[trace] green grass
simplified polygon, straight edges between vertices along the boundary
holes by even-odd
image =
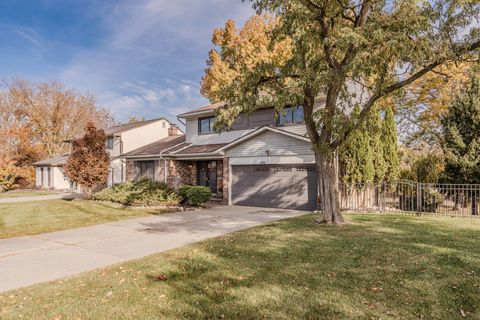
[[[480,220],[425,217],[364,215],[347,215],[349,224],[343,227],[317,225],[312,222],[314,215],[308,215],[243,231],[138,260],[91,272],[72,278],[0,294],[0,319],[7,319],[183,319],[480,319]]]
[[[2,198],[6,198],[25,197],[35,196],[50,195],[55,194],[55,192],[49,191],[33,191],[35,190],[30,191],[26,191],[16,190],[17,191],[12,191],[1,193],[0,194],[0,199]]]
[[[160,214],[170,211],[165,209],[127,209],[115,204],[103,202],[86,201],[52,200],[36,201],[14,203],[0,203],[0,239],[18,236],[38,234],[48,232],[67,229],[96,224],[155,214]]]

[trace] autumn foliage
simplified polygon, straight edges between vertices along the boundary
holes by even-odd
[[[18,79],[10,82],[4,82],[3,90],[0,90],[0,184],[3,190],[33,187],[34,183],[34,176],[33,163],[47,157],[51,157],[63,154],[69,151],[69,145],[68,140],[82,135],[86,124],[91,121],[98,127],[104,128],[113,122],[113,118],[107,111],[97,108],[94,97],[90,95],[81,94],[57,82],[36,83]]]
[[[90,122],[85,128],[85,136],[72,142],[72,150],[65,166],[65,172],[71,181],[81,185],[84,190],[87,194],[91,194],[96,188],[106,183],[109,172],[109,155],[105,149],[106,137],[105,132],[101,129],[97,129],[94,124]]]

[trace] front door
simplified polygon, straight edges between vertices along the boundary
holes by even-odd
[[[200,186],[204,186],[209,187],[213,194],[217,193],[217,160],[211,160],[209,161],[199,161],[197,165],[197,169],[198,175],[197,184]]]

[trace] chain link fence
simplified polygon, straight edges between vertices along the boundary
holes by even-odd
[[[431,214],[461,216],[479,216],[480,185],[472,184],[458,184],[422,183],[405,180],[400,180],[378,185],[340,185],[341,199],[341,207],[343,211],[350,212],[363,212],[400,213]]]

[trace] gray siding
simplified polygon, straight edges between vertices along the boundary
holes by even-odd
[[[256,136],[226,151],[226,156],[234,158],[235,157],[243,157],[247,156],[251,157],[256,156],[268,156],[266,149],[270,150],[270,156],[304,155],[308,155],[313,154],[310,143],[278,133],[267,131]]]
[[[289,208],[301,210],[312,210],[316,209],[317,199],[317,177],[314,165],[306,165],[260,165],[232,166],[232,204],[282,208]]]

